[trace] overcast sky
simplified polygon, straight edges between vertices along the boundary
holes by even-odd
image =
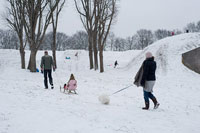
[[[172,30],[173,29],[183,29],[186,24],[190,22],[196,22],[200,20],[200,0],[120,0],[119,5],[119,12],[117,22],[113,25],[112,30],[117,36],[122,37],[126,37],[134,35],[136,31],[143,28],[147,29],[154,30],[161,28]],[[75,8],[74,9],[74,4],[73,0],[67,0],[65,7],[62,12],[59,22],[58,31],[66,33],[67,35],[71,35],[75,33],[80,30],[84,30],[78,15]],[[0,21],[0,28],[5,28],[6,24]],[[0,9],[1,14],[5,10],[4,5]],[[3,5],[4,0],[0,0],[0,5]]]

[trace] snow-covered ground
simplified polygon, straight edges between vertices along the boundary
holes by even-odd
[[[105,73],[100,73],[93,70],[89,70],[89,62],[87,51],[78,51],[79,57],[77,58],[74,56],[77,51],[71,51],[57,52],[58,69],[53,74],[54,83],[55,89],[51,89],[45,90],[43,84],[43,75],[40,73],[31,73],[27,70],[21,70],[19,52],[14,50],[0,50],[0,117],[0,133],[124,133],[143,133],[148,132],[153,133],[191,133],[200,133],[200,89],[199,85],[200,81],[200,75],[193,72],[184,67],[181,62],[181,54],[194,48],[200,46],[200,34],[184,34],[167,38],[159,41],[150,46],[142,51],[108,52],[104,52],[104,59]],[[97,99],[102,93],[111,94],[116,91],[132,84],[135,75],[141,64],[144,59],[144,53],[149,50],[154,54],[158,65],[157,76],[157,81],[154,89],[154,93],[161,105],[156,111],[151,103],[149,112],[141,109],[144,104],[142,88],[138,88],[133,86],[119,93],[110,96],[110,105],[102,105]],[[59,86],[64,84],[68,80],[71,73],[73,73],[78,82],[77,95],[69,95],[60,92]],[[39,51],[37,57],[37,67],[39,67],[40,61],[43,51]],[[113,66],[115,59],[120,64],[114,70]],[[28,61],[30,51],[26,51],[26,61]],[[68,61],[66,57],[72,57]]]

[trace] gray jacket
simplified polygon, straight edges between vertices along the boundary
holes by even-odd
[[[47,55],[43,55],[45,56],[42,56],[40,67],[41,65],[41,69],[42,68],[45,70],[51,70],[54,65],[53,59],[52,56]]]

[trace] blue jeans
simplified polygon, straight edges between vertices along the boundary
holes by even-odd
[[[143,91],[144,93],[144,97],[145,103],[149,103],[149,97],[151,99],[155,99],[155,97],[151,92]]]

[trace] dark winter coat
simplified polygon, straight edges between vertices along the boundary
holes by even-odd
[[[114,64],[116,67],[118,64],[118,62],[116,60]]]
[[[155,73],[156,69],[156,62],[154,61],[154,57],[150,58],[147,58],[143,63],[143,73],[142,77],[141,84],[143,87],[145,85],[145,81],[155,81],[156,79]]]

